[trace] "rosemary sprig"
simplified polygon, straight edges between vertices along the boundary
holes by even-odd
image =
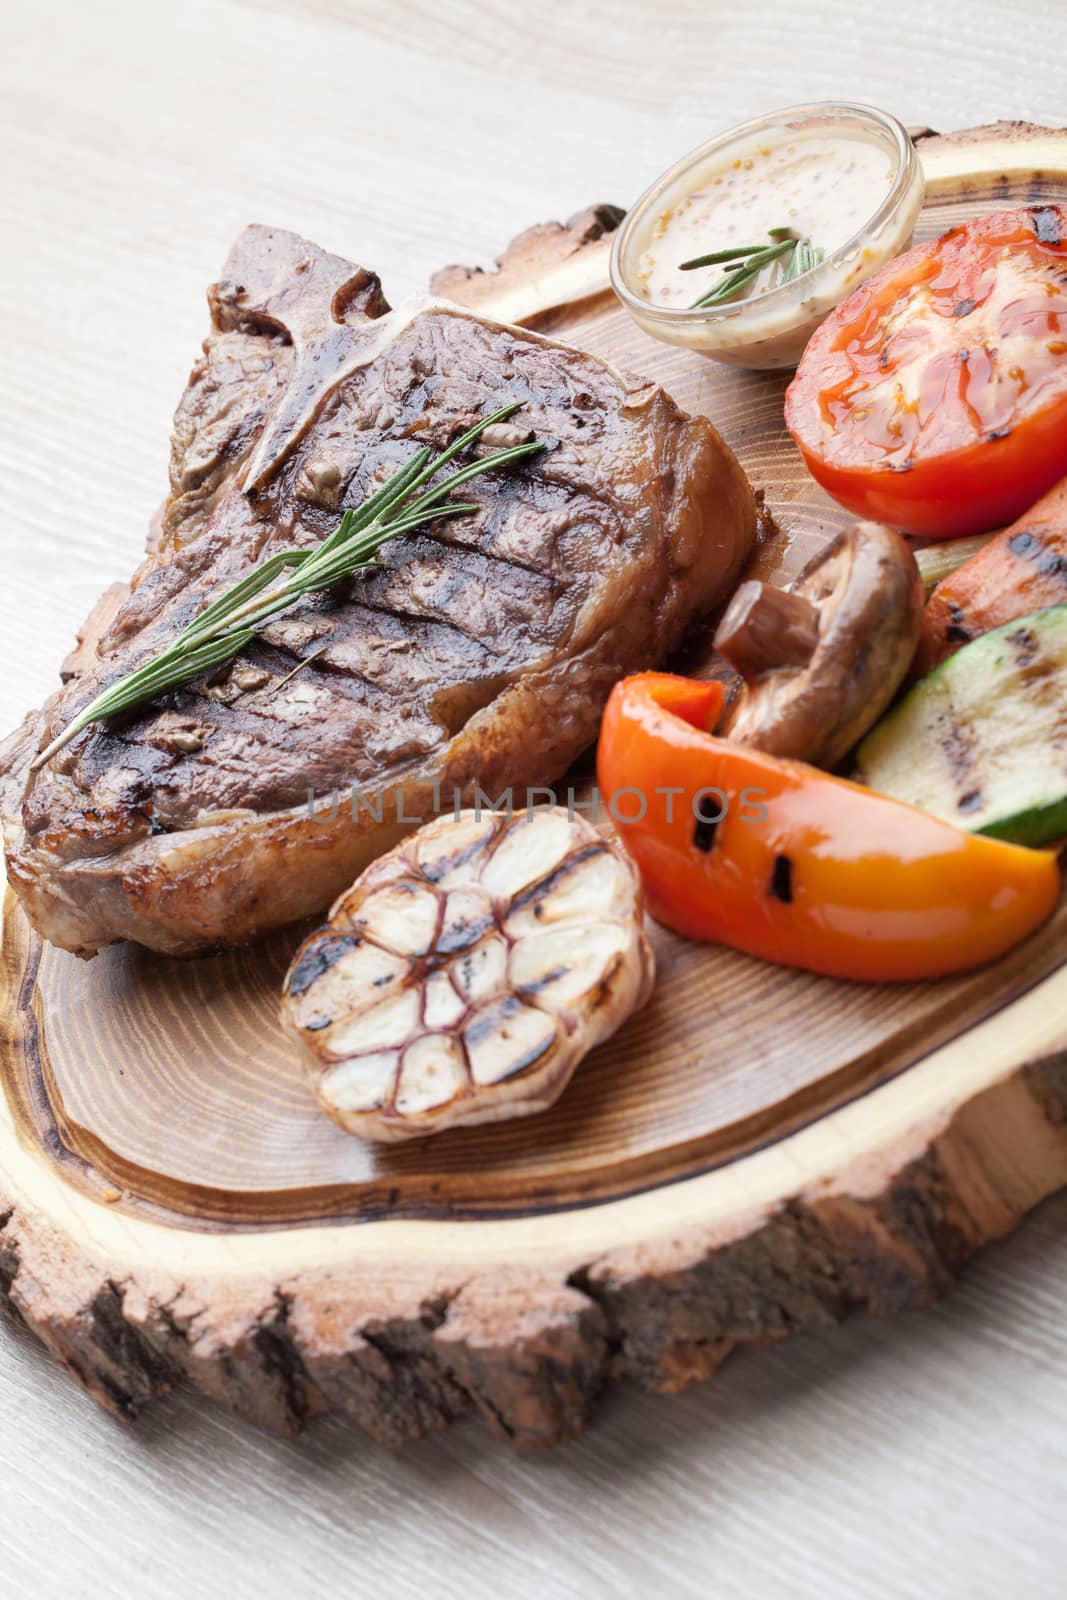
[[[714,252],[691,260],[680,265],[680,270],[691,270],[698,267],[726,262],[743,257],[746,265],[754,265],[777,257],[794,249],[797,241],[791,238],[789,240],[777,241],[768,246],[748,246]]]
[[[716,287],[693,302],[690,309],[707,307],[729,299],[756,278],[762,269],[762,265],[749,266],[747,260],[740,268],[732,272],[719,283]]]
[[[503,406],[477,422],[438,456],[426,446],[356,509],[345,510],[336,528],[317,547],[284,549],[269,556],[221,596],[210,602],[164,651],[111,684],[89,703],[33,761],[31,770],[38,770],[88,725],[130,710],[188,682],[201,672],[224,664],[248,645],[264,624],[308,593],[326,589],[366,568],[384,543],[431,520],[475,512],[478,506],[444,498],[460,485],[484,473],[530,457],[545,447],[535,440],[471,461],[434,484],[436,475],[481,436],[488,427],[506,419],[521,407],[519,401]]]
[[[814,246],[808,241],[799,241],[796,249],[783,274],[782,281],[787,283],[811,270],[825,258],[823,248]]]
[[[742,257],[747,257],[763,247],[756,245],[744,245],[719,250],[690,259],[679,264],[679,270],[686,271],[696,269],[704,266],[730,262]]]
[[[812,269],[824,258],[823,250],[796,236],[790,228],[781,227],[768,230],[768,236],[773,242],[769,245],[749,245],[732,247],[707,253],[680,263],[679,270],[687,271],[713,265],[722,265],[725,276],[716,284],[692,303],[689,309],[703,308],[729,300],[754,280],[773,261],[780,260],[782,265],[780,282],[785,283]]]

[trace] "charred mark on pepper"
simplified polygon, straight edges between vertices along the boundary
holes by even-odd
[[[714,820],[707,820],[700,816],[696,823],[693,835],[693,843],[696,848],[703,853],[710,853],[714,845],[719,823],[718,819]]]
[[[1008,438],[1013,430],[1009,427],[992,430],[986,437],[988,442],[992,442]]]
[[[770,895],[785,904],[791,904],[793,900],[793,865],[789,856],[779,853],[775,859],[769,889]]]
[[[970,297],[966,297],[957,302],[953,312],[954,318],[961,318],[970,314],[975,309],[976,303],[975,299]]]
[[[715,815],[710,817],[705,814],[703,798],[699,805],[694,807],[697,820],[693,835],[693,845],[703,853],[710,853],[715,843],[718,827],[724,815],[723,810],[717,810]]]

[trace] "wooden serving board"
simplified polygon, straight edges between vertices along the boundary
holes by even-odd
[[[279,990],[297,932],[251,950],[182,962],[121,946],[86,964],[40,943],[8,895],[3,918],[0,1071],[0,1293],[99,1402],[126,1417],[182,1377],[257,1422],[292,1429],[322,1410],[339,1410],[388,1443],[443,1425],[473,1403],[497,1432],[521,1444],[549,1442],[580,1429],[607,1377],[623,1373],[664,1391],[708,1375],[735,1345],[837,1320],[862,1306],[879,1313],[928,1301],[975,1246],[1004,1232],[1067,1175],[1067,910],[998,966],[937,983],[880,987],[829,982],[654,931],[660,977],[651,1004],[586,1062],[558,1106],[539,1117],[383,1149],[350,1140],[317,1112],[275,1017]],[[491,274],[450,267],[434,280],[437,292],[569,341],[663,383],[684,408],[710,415],[766,498],[766,527],[754,568],[785,581],[845,519],[808,478],[782,426],[783,376],[742,374],[646,339],[606,291],[607,250],[620,212],[604,206],[517,239]],[[1067,133],[1004,125],[919,142],[929,186],[922,236],[1001,204],[1067,198]],[[687,667],[707,665],[706,638]]]

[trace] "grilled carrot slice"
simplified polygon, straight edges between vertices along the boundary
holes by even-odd
[[[972,640],[1003,625],[1041,609],[1067,602],[1067,477],[935,588],[925,610],[922,637],[912,674],[922,676]]]

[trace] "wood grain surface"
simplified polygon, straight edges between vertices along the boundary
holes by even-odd
[[[108,950],[88,965],[46,946],[37,973],[41,1012],[33,1062],[46,1064],[50,1130],[58,1121],[67,1148],[83,1156],[105,1182],[198,1222],[258,1223],[396,1216],[490,1216],[588,1203],[716,1167],[884,1081],[1024,992],[1067,959],[1066,905],[1055,919],[994,967],[936,983],[895,987],[834,983],[799,972],[774,970],[728,950],[709,950],[653,926],[658,981],[651,1001],[615,1038],[594,1051],[553,1113],[535,1121],[513,1120],[395,1148],[353,1139],[324,1117],[308,1091],[291,1043],[277,1025],[278,997],[297,935],[274,937],[267,947],[177,963],[142,951]],[[27,925],[11,907],[3,993],[14,1010],[25,971],[17,945]]]
[[[36,19],[21,8],[4,28],[5,252],[0,264],[9,325],[2,391],[3,592],[10,597],[1,703],[5,724],[47,688],[73,628],[103,583],[128,571],[162,476],[169,408],[201,326],[198,297],[231,235],[249,218],[287,223],[378,268],[390,289],[415,287],[441,259],[484,260],[532,216],[566,215],[592,197],[623,201],[680,150],[745,113],[816,94],[844,91],[883,102],[909,122],[952,126],[999,114],[1055,123],[1065,116],[1048,31],[1058,6],[1016,5],[1007,34],[999,5],[896,6],[892,33],[865,8],[800,3],[756,12],[734,6],[348,6],[321,4],[67,7]],[[1065,1367],[1059,1345],[1067,1264],[1058,1236],[1059,1204],[978,1268],[944,1311],[875,1334],[859,1328],[728,1368],[717,1387],[680,1402],[614,1405],[601,1432],[549,1463],[508,1463],[474,1434],[373,1461],[329,1427],[300,1447],[276,1446],[180,1400],[132,1441],[94,1416],[17,1336],[0,1340],[2,1567],[11,1593],[130,1593],[131,1574],[151,1570],[155,1593],[183,1593],[223,1572],[231,1595],[287,1593],[307,1574],[389,1594],[707,1593],[895,1595],[1058,1594],[1064,1546],[1057,1519]]]

